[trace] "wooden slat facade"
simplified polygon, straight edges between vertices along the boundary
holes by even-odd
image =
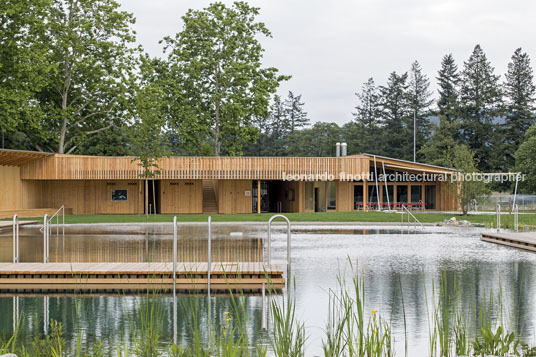
[[[350,157],[313,157],[309,158],[299,157],[173,157],[160,159],[158,165],[161,172],[154,178],[169,180],[177,179],[194,180],[283,180],[285,175],[313,175],[326,173],[338,179],[340,173],[359,174],[369,171],[369,158],[364,156]],[[100,157],[57,154],[51,157],[25,165],[21,167],[21,178],[28,180],[118,180],[139,179],[143,171],[134,157]]]
[[[203,185],[211,181],[219,213],[250,213],[259,210],[251,205],[259,200],[257,195],[253,201],[254,188],[261,183],[280,181],[271,192],[270,198],[278,203],[277,209],[270,205],[270,211],[295,212],[328,211],[350,211],[371,206],[367,193],[369,185],[376,185],[365,175],[375,172],[380,175],[385,170],[418,174],[452,174],[453,170],[434,166],[366,154],[341,157],[169,157],[160,159],[158,163],[159,174],[153,178],[159,182],[155,185],[157,213],[203,213]],[[127,214],[144,213],[145,184],[142,178],[142,169],[135,157],[106,157],[35,153],[0,150],[0,175],[0,192],[4,198],[0,203],[0,210],[48,208],[64,205],[72,209],[74,214]],[[424,202],[424,186],[436,185],[436,210],[457,210],[454,191],[445,183],[438,182],[396,182],[393,187],[402,186],[421,186],[422,197],[420,201]],[[310,191],[305,191],[312,186],[304,181],[313,182],[318,193],[320,209],[311,207]],[[127,190],[128,200],[120,202],[110,200],[112,189]],[[357,203],[354,196],[354,186],[363,186],[363,203]],[[336,208],[332,197],[329,205],[326,193],[329,186],[336,195]],[[325,181],[334,181],[336,187],[334,192],[333,184],[327,185]],[[397,200],[390,199],[390,205]],[[383,203],[383,193],[379,196]],[[383,190],[383,182],[379,187]]]

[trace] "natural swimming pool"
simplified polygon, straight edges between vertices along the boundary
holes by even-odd
[[[407,335],[409,356],[427,354],[429,322],[425,304],[430,298],[433,283],[436,289],[443,273],[452,281],[456,275],[460,303],[467,307],[474,306],[486,292],[499,289],[499,283],[505,293],[504,305],[519,319],[518,324],[523,326],[523,334],[529,341],[533,341],[536,318],[534,293],[536,273],[536,256],[532,253],[481,242],[479,228],[431,227],[416,230],[391,226],[340,225],[294,225],[292,239],[292,269],[295,286],[292,290],[296,300],[297,318],[304,322],[307,332],[306,355],[321,355],[325,328],[328,317],[329,291],[338,287],[337,277],[343,275],[351,279],[350,261],[357,265],[365,286],[366,296],[365,311],[378,310],[391,321],[397,355],[404,355],[404,341]],[[67,228],[65,237],[51,237],[51,259],[103,261],[115,256],[128,261],[163,260],[170,258],[171,225],[101,225],[90,228]],[[74,346],[77,326],[83,330],[83,337],[90,343],[101,339],[109,350],[116,349],[133,334],[131,327],[140,309],[139,297],[119,296],[82,297],[84,310],[75,318],[75,297],[51,296],[49,300],[49,317],[64,323],[67,342]],[[266,224],[213,224],[213,231],[215,240],[232,241],[234,251],[251,250],[253,246],[245,247],[239,242],[255,241],[266,235]],[[20,310],[23,314],[23,331],[29,340],[36,329],[35,320],[43,316],[43,299],[40,295],[20,298]],[[248,326],[249,335],[254,343],[267,343],[267,332],[260,331],[261,317],[261,298],[257,296],[244,296],[250,322]],[[42,255],[42,236],[37,228],[21,229],[21,261],[38,261]],[[206,225],[188,224],[180,227],[180,238],[194,242],[191,246],[198,250],[206,239]],[[272,240],[273,259],[284,260],[286,252],[286,236],[283,226],[277,226]],[[3,318],[0,327],[1,333],[10,334],[12,327],[12,298],[4,295],[1,299],[0,307]],[[170,297],[163,297],[163,340],[171,340],[172,306]],[[212,299],[213,318],[223,320],[224,312],[231,310],[228,297],[220,296]],[[3,234],[0,238],[0,261],[11,261],[11,234]],[[188,327],[179,316],[179,337],[189,339]],[[206,311],[206,298],[198,297],[199,311]],[[243,232],[237,238],[231,232]],[[202,322],[206,320],[206,313],[201,316]]]

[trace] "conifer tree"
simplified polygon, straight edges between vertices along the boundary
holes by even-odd
[[[499,76],[494,74],[494,70],[481,47],[476,45],[468,61],[464,63],[464,68],[461,77],[461,85],[460,94],[463,138],[470,150],[474,151],[476,160],[479,164],[478,168],[482,171],[488,172],[497,169],[489,160],[492,154],[491,144],[494,136],[500,129],[496,122],[500,114],[501,100],[501,93],[499,85]]]
[[[504,108],[505,116],[504,132],[505,136],[506,152],[508,168],[512,167],[514,163],[514,154],[523,140],[526,132],[530,126],[536,123],[536,117],[534,113],[535,107],[535,98],[536,88],[534,84],[534,77],[530,59],[527,53],[522,52],[522,48],[518,48],[514,53],[509,64],[505,82],[503,86],[505,97],[505,104]]]
[[[411,130],[417,130],[413,133],[416,137],[416,143],[415,143],[417,151],[421,148],[425,141],[430,135],[431,126],[429,117],[431,113],[431,109],[430,108],[433,103],[432,92],[429,90],[430,84],[428,77],[422,73],[422,69],[419,63],[416,60],[412,65],[410,70],[408,96],[411,113],[414,117],[414,121],[411,122]]]
[[[354,116],[355,124],[355,136],[348,140],[351,148],[357,152],[364,152],[368,153],[379,154],[381,149],[380,145],[381,143],[381,116],[380,97],[379,90],[376,85],[373,78],[369,78],[367,82],[362,85],[360,93],[355,93],[358,99],[358,103],[354,110],[357,110],[351,114]]]
[[[438,90],[439,97],[437,101],[438,113],[439,116],[443,116],[447,121],[452,122],[458,119],[459,115],[459,88],[460,76],[458,71],[458,67],[455,63],[454,57],[450,54],[443,56],[441,64],[441,68],[438,72],[438,77],[436,77],[439,89]]]
[[[387,86],[380,86],[382,120],[385,126],[383,145],[385,154],[395,158],[408,160],[412,160],[413,138],[409,121],[408,84],[408,74],[406,73],[400,75],[393,71],[388,78]]]
[[[296,95],[291,91],[289,91],[288,96],[284,103],[286,107],[287,115],[288,129],[291,133],[298,129],[306,127],[310,121],[307,115],[303,108],[304,104],[301,100],[302,95]]]

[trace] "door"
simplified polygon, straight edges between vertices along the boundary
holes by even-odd
[[[319,187],[315,187],[314,190],[315,211],[316,212],[320,212],[321,210],[322,204],[321,206],[320,198]]]

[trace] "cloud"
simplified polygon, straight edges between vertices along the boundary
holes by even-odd
[[[292,79],[281,86],[283,96],[289,89],[303,95],[307,112],[313,121],[332,121],[342,124],[352,119],[351,113],[356,103],[354,94],[369,77],[374,77],[377,84],[383,84],[391,71],[402,72],[407,71],[414,60],[418,60],[429,78],[434,81],[442,56],[447,53],[453,53],[460,68],[469,56],[475,44],[480,43],[499,74],[503,74],[514,49],[521,46],[534,58],[536,47],[533,40],[532,14],[536,13],[536,2],[521,0],[502,1],[493,0],[336,0],[329,2],[317,0],[257,0],[249,3],[261,8],[261,19],[272,32],[273,38],[261,40],[265,50],[265,64],[279,68],[281,73],[293,75]],[[211,2],[204,0],[175,1],[169,0],[124,0],[122,7],[136,16],[137,22],[135,26],[139,41],[152,56],[160,56],[162,52],[158,41],[167,35],[173,35],[182,29],[181,17],[190,8],[204,8]]]

